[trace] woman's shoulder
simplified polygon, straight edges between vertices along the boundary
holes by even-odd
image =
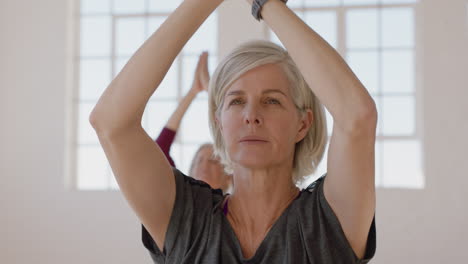
[[[364,260],[358,260],[347,239],[338,218],[325,197],[323,189],[323,184],[327,173],[325,173],[315,180],[302,190],[300,200],[299,198],[294,212],[300,227],[303,238],[307,245],[314,245],[317,243],[322,243],[324,248],[340,248],[340,254],[332,257],[339,257],[343,259],[352,259],[361,263],[367,263],[372,258],[375,253],[376,245],[376,229],[374,220],[370,228],[368,239],[367,249]],[[318,255],[324,252],[317,252]],[[315,251],[315,248],[310,249]],[[332,255],[328,255],[330,258]]]
[[[214,189],[207,183],[201,180],[196,179],[188,175],[187,175],[178,169],[174,167],[172,167],[175,177],[187,183],[188,184],[196,186],[200,186],[201,188],[205,188],[209,189],[214,193],[223,195],[222,194],[222,190],[220,189]]]
[[[216,189],[212,188],[209,184],[203,181],[194,178],[185,174],[173,166],[174,177],[175,175],[176,185],[178,186],[177,190],[180,192],[182,191],[185,193],[190,192],[192,197],[201,196],[208,197],[212,199],[214,204],[218,203],[218,202],[222,201],[224,195],[222,189]]]
[[[321,195],[323,192],[322,188],[324,180],[326,176],[326,172],[320,176],[307,185],[307,187],[301,189],[300,194],[294,202],[294,206],[296,210],[291,211],[297,216],[309,218],[311,214],[316,214],[320,208],[320,204],[323,200],[321,199]]]

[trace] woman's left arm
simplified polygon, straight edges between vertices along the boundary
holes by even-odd
[[[365,252],[368,234],[375,212],[375,164],[374,155],[375,135],[377,120],[377,111],[374,101],[365,88],[339,54],[332,47],[297,16],[281,0],[269,0],[264,5],[261,11],[262,18],[276,34],[288,51],[314,93],[332,115],[334,122],[333,131],[328,152],[328,166],[324,186],[325,197],[341,223],[344,232],[354,251],[359,258],[363,257]],[[247,0],[251,5],[253,0]]]

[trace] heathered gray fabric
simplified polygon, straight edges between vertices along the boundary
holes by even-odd
[[[304,263],[331,263],[335,264],[346,263],[368,263],[375,253],[376,247],[376,238],[375,217],[370,228],[366,253],[364,259],[360,260],[356,257],[345,236],[337,218],[323,195],[323,180],[326,174],[313,183],[307,188],[302,190],[300,194],[281,215],[272,227],[252,258],[248,259],[243,258],[238,240],[228,221],[223,214],[221,206],[223,199],[221,190],[211,188],[205,183],[186,176],[174,168],[176,184],[176,198],[167,233],[163,253],[158,248],[147,230],[142,225],[142,240],[144,245],[149,251],[154,263],[177,264],[215,263],[234,264],[240,263],[247,264]]]

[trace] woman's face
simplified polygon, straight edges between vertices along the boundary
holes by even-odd
[[[223,167],[218,159],[213,157],[213,151],[212,147],[206,146],[201,149],[197,154],[194,161],[194,166],[192,170],[192,176],[196,179],[201,180],[209,184],[213,188],[217,189],[218,188],[224,189],[228,187],[229,183],[229,177],[225,175]]]
[[[258,169],[283,165],[288,163],[292,165],[294,154],[295,143],[299,142],[306,134],[312,120],[312,114],[310,110],[301,119],[293,102],[289,88],[289,81],[280,66],[276,64],[267,64],[248,71],[232,84],[225,93],[224,104],[217,122],[219,124],[227,152],[234,166],[239,165],[247,168]]]

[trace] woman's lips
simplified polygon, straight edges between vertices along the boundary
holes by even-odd
[[[254,136],[247,136],[242,138],[241,138],[239,142],[245,142],[262,143],[266,143],[267,141],[260,137]]]
[[[268,142],[266,140],[254,139],[245,139],[238,142],[241,142],[239,143],[248,144],[263,144]]]

